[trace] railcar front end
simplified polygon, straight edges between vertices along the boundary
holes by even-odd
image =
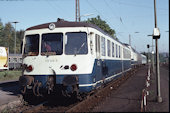
[[[55,30],[43,29],[33,30],[29,30],[25,32],[25,36],[23,42],[23,75],[19,79],[21,86],[23,86],[22,92],[25,93],[28,91],[32,91],[36,96],[39,96],[46,93],[49,94],[54,91],[60,92],[67,95],[67,92],[71,93],[88,92],[94,88],[92,84],[93,84],[94,74],[92,73],[94,69],[94,59],[91,55],[90,42],[90,36],[88,32],[87,28],[78,28],[56,28]]]
[[[20,78],[19,81],[22,87],[22,93],[28,93],[30,92],[37,96],[44,94],[51,94],[52,92],[59,93],[67,96],[70,94],[78,95],[81,93],[86,93],[91,91],[101,86],[101,84],[111,81],[111,80],[121,76],[131,69],[137,60],[131,47],[123,45],[121,42],[115,40],[105,33],[100,29],[94,25],[83,22],[75,22],[59,21],[59,22],[43,24],[29,28],[25,31],[25,35],[24,35],[22,52],[23,58],[23,74]]]

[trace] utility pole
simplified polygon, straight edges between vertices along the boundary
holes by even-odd
[[[153,46],[154,48],[153,43],[153,37],[152,39],[152,53],[151,51],[152,55],[152,68],[154,75],[155,73],[155,68],[154,57],[154,53]]]
[[[20,22],[14,21],[16,22],[11,22],[15,24],[15,34],[14,47],[14,54],[16,57],[16,24]],[[14,61],[14,62],[14,70],[16,67],[15,65],[16,61]]]
[[[155,27],[153,31],[153,39],[155,39],[156,53],[156,73],[157,87],[157,100],[158,102],[162,102],[162,99],[160,89],[160,74],[159,61],[159,57],[158,44],[158,40],[160,37],[160,32],[158,27],[157,29],[157,23],[156,8],[156,0],[154,0],[154,11],[155,23]]]
[[[75,0],[76,6],[76,16],[75,20],[76,22],[79,21],[80,23],[80,7],[79,0]]]
[[[151,51],[152,55],[152,59],[151,57],[152,65],[152,70],[155,75],[155,67],[154,63],[155,65],[154,61],[155,63],[154,57],[154,53],[153,46],[154,48],[153,41],[153,35],[146,35],[148,36],[152,36],[152,47],[151,45],[152,49],[152,53]]]

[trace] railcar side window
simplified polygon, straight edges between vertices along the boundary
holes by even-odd
[[[114,43],[112,41],[112,57],[114,57]]]
[[[123,51],[123,58],[129,58],[128,55],[128,50],[124,48]]]
[[[102,52],[102,56],[106,56],[105,41],[105,38],[103,36],[101,39],[101,47],[102,51],[101,49]]]
[[[49,34],[44,34],[42,35],[41,50],[41,55],[61,55],[63,52],[63,34],[61,33],[47,33]]]
[[[39,35],[37,34],[33,35],[27,35],[26,38],[25,42],[26,40],[26,42],[24,50],[24,54],[30,56],[37,56],[39,53]]]
[[[95,46],[96,48],[95,49],[97,54],[98,50],[98,43],[97,45],[98,41],[98,35],[96,33],[95,38]]]
[[[121,51],[120,50],[121,50],[119,45],[119,58],[121,57]]]
[[[83,32],[69,32],[71,33],[66,33],[67,37],[67,42],[65,46],[65,54],[70,55],[85,54],[89,53],[88,52],[87,41],[87,33]]]
[[[95,37],[95,41],[96,51],[96,55],[99,59],[100,53],[100,36],[96,34]]]
[[[117,43],[116,46],[116,59],[118,56],[118,52]]]
[[[95,39],[96,43],[95,41],[96,45],[96,52],[98,52],[99,54],[100,50],[100,36],[96,34],[95,37]]]
[[[111,55],[111,51],[110,44],[110,40],[107,40],[107,51],[109,58]]]
[[[131,58],[131,54],[129,50],[125,49],[124,50],[124,58],[130,59]]]

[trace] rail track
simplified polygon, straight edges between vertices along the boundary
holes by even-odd
[[[30,106],[26,106],[26,109],[24,109],[24,105],[20,112],[23,113],[35,113],[56,112],[87,112],[91,111],[94,107],[106,97],[114,90],[115,90],[122,84],[130,77],[133,75],[134,75],[138,68],[131,70],[124,75],[112,81],[107,84],[103,85],[102,87],[95,91],[90,93],[86,98],[81,101],[78,101],[72,98],[67,98],[57,97],[52,98],[52,100],[46,100],[36,105]]]
[[[60,97],[60,99],[58,98],[53,98],[53,100],[46,100],[36,105],[27,107],[27,108],[21,111],[21,113],[37,113],[42,112],[40,113],[53,112],[64,112],[71,108],[80,102],[74,99],[70,98],[68,98]]]

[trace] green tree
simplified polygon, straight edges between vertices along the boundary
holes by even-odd
[[[116,34],[115,30],[110,28],[110,27],[105,21],[100,18],[100,16],[98,16],[94,18],[89,18],[91,19],[88,18],[87,22],[90,23],[97,25],[99,27],[110,35],[115,39],[118,40],[116,36]]]
[[[16,39],[17,37],[16,44],[16,53],[20,53],[21,51],[21,45],[24,35],[24,30],[19,30],[21,31],[16,31]]]
[[[14,48],[15,50],[14,46],[15,34],[15,30],[11,23],[9,22],[4,25],[3,24],[1,21],[1,18],[0,21],[0,46],[9,47],[9,51],[10,53],[14,53]],[[16,31],[16,53],[20,53],[21,45],[24,34],[24,30],[19,30],[21,31]]]
[[[1,21],[1,18],[0,21],[0,47],[2,45],[3,41],[2,41],[3,29],[3,25]]]
[[[2,39],[3,43],[3,46],[8,47],[9,47],[9,52],[12,53],[14,52],[14,29],[11,24],[10,22],[9,22],[5,24],[3,31],[3,35]]]

